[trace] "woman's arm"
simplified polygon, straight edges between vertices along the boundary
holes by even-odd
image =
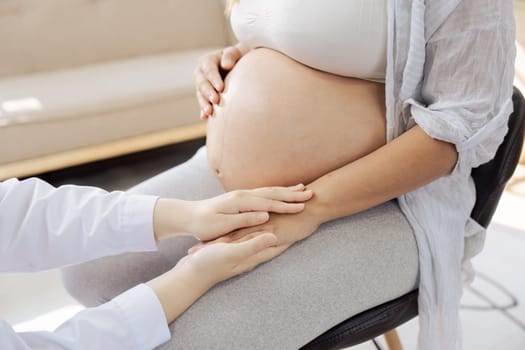
[[[306,211],[317,217],[320,223],[362,211],[411,191],[451,172],[457,160],[457,152],[453,144],[433,139],[424,132],[419,126],[415,126],[394,140],[366,156],[355,161],[316,180],[307,187],[315,192],[314,198],[308,205]]]
[[[426,56],[419,100],[408,99],[404,101],[417,125],[387,144],[366,156],[326,175],[309,184],[308,188],[314,191],[314,197],[308,204],[304,212],[294,215],[271,215],[270,221],[260,227],[275,233],[282,244],[290,244],[308,236],[322,223],[328,220],[355,213],[416,189],[454,170],[462,177],[469,177],[471,169],[490,160],[494,155],[507,130],[506,126],[512,107],[511,102],[514,59],[515,55],[512,1],[484,1],[463,2],[425,44]],[[237,239],[255,232],[257,228],[238,230],[223,240]]]
[[[302,211],[306,205],[302,202],[309,200],[314,195],[301,184],[290,187],[267,187],[248,190],[238,190],[230,192],[208,199],[197,201],[189,201],[162,198],[158,200],[153,213],[155,237],[157,241],[176,235],[192,235],[199,239],[204,241],[216,238],[240,228],[260,225],[269,219],[269,212],[284,213],[296,213]]]
[[[259,226],[238,230],[219,240],[224,242],[248,239],[256,235],[260,230],[272,232],[277,236],[279,244],[283,248],[277,254],[285,250],[287,246],[307,237],[316,230],[319,225],[330,220],[360,212],[422,186],[444,175],[450,173],[457,161],[457,153],[454,145],[430,138],[420,127],[416,126],[399,137],[366,156],[319,178],[306,187],[314,192],[314,196],[307,204],[303,212],[291,215],[271,214],[269,222]],[[194,253],[201,245],[189,251]]]

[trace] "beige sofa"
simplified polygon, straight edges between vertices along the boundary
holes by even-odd
[[[232,40],[225,17],[223,0],[1,0],[0,7],[0,141],[0,179],[31,175],[51,170],[178,142],[204,135],[204,125],[199,121],[193,83],[193,70],[199,57],[206,52],[229,44]]]

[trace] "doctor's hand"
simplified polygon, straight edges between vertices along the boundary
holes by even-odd
[[[274,252],[278,250],[276,236],[267,232],[261,232],[256,236],[241,242],[225,243],[218,243],[206,246],[193,254],[188,255],[181,259],[175,268],[186,268],[187,265],[192,270],[192,274],[199,276],[210,286],[237,275],[250,271],[260,264],[269,260],[274,256]]]
[[[173,199],[158,199],[154,214],[154,232],[157,240],[176,234],[190,234],[204,241],[208,241],[238,229],[263,224],[269,220],[269,212],[278,213],[297,213],[303,211],[305,206],[304,202],[310,199],[313,195],[311,191],[305,189],[304,185],[300,184],[292,187],[269,187],[250,190],[242,190],[234,191],[209,199],[197,201],[184,201]]]
[[[220,103],[220,95],[224,89],[224,83],[223,78],[234,66],[241,57],[250,50],[244,45],[240,43],[234,46],[228,47],[222,50],[205,55],[199,61],[194,73],[196,89],[196,94],[201,110],[200,117],[204,120],[213,114],[213,105]]]
[[[258,265],[271,259],[280,248],[276,247],[276,237],[269,233],[263,233],[256,237],[239,243],[219,243],[202,248],[196,253],[181,259],[174,268],[146,283],[154,292],[159,300],[165,314],[167,323],[171,323],[202,295],[217,283],[234,276],[250,271]]]

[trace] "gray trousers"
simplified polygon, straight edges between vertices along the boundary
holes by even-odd
[[[160,349],[297,349],[333,326],[362,311],[402,295],[416,288],[418,279],[418,253],[412,229],[394,200],[363,212],[324,224],[308,238],[295,244],[280,256],[247,274],[233,278],[216,286],[171,324],[172,340],[163,345]],[[101,259],[65,269],[63,275],[65,286],[72,296],[88,307],[105,302],[134,285],[144,282],[172,268],[196,241],[188,237],[178,237],[160,243],[159,252],[126,254]],[[211,173],[206,160],[206,151],[203,147],[188,161],[132,188],[130,192],[193,200],[211,197],[223,192],[221,186]]]

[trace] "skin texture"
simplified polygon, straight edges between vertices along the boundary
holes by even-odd
[[[289,187],[268,187],[249,190],[231,192],[209,199],[198,201],[189,201],[162,198],[157,201],[154,213],[154,229],[156,241],[176,235],[190,234],[201,240],[208,240],[213,239],[239,228],[258,225],[267,221],[269,217],[269,212],[288,214],[298,213],[304,209],[304,202],[310,199],[313,195],[311,191],[305,189],[304,185],[301,184]]]
[[[391,142],[377,147],[349,162],[318,176],[306,184],[315,193],[314,197],[308,204],[303,212],[293,215],[284,216],[277,214],[271,215],[269,221],[261,225],[236,231],[213,242],[243,241],[252,237],[262,230],[273,232],[277,237],[279,246],[275,251],[276,256],[294,243],[309,236],[321,224],[330,220],[362,211],[420,187],[451,172],[457,162],[457,152],[454,145],[430,138],[418,125]],[[209,68],[196,70],[196,82],[211,81],[217,78],[212,69],[213,64],[205,56],[198,66]],[[276,141],[270,137],[287,137],[292,130],[277,129],[271,136],[260,137],[255,133],[250,136],[253,141],[268,145]],[[362,104],[368,102],[359,99],[353,100],[353,94],[347,93],[341,104]],[[317,123],[311,119],[321,116],[306,114],[301,126]],[[237,101],[220,99],[219,108],[226,108],[227,103],[237,103]],[[311,139],[305,138],[302,143],[307,150],[311,149],[309,143]],[[306,102],[315,96],[311,93],[300,97]],[[371,116],[345,116],[360,121]],[[294,90],[287,90],[285,98],[293,98]],[[278,86],[263,87],[267,93],[273,89],[279,90]],[[228,87],[226,86],[215,92],[228,94]],[[234,183],[223,180],[227,188],[234,187]],[[323,129],[316,128],[311,132],[324,133]],[[189,252],[194,252],[204,245],[200,244]],[[257,166],[256,161],[251,164],[244,164],[245,169],[251,165]],[[288,150],[285,146],[279,152],[285,154]],[[200,90],[206,84],[198,84],[196,88]],[[269,101],[279,97],[265,96]],[[267,117],[272,118],[273,114],[266,110]],[[230,60],[237,61],[239,57],[233,56]],[[348,143],[342,143],[339,147],[347,147]],[[218,61],[229,61],[225,56]],[[212,167],[217,165],[211,157]],[[327,147],[317,143],[315,147]],[[372,111],[378,106],[369,106]],[[206,102],[200,104],[206,109]],[[243,116],[250,119],[249,113]],[[287,114],[280,110],[280,115]],[[277,159],[283,155],[276,154]],[[266,182],[259,179],[257,183]],[[231,52],[225,49],[223,53]],[[219,71],[216,65],[215,73]]]
[[[196,68],[194,72],[196,88],[196,96],[201,109],[200,117],[204,120],[208,119],[214,112],[213,104],[220,104],[220,94],[224,89],[224,82],[220,73],[219,66],[222,71],[227,72],[231,70],[239,59],[249,51],[249,48],[240,43],[234,46],[226,48],[220,51],[208,54],[202,57],[199,64]]]
[[[371,152],[385,143],[384,85],[357,79],[346,78],[314,70],[299,63],[278,52],[267,49],[257,49],[249,52],[236,64],[235,68],[226,78],[220,104],[215,106],[215,114],[207,121],[207,145],[209,164],[226,190],[274,185],[285,186],[300,182],[307,183]]]
[[[304,202],[312,198],[312,192],[306,189],[303,184],[290,187],[270,187],[244,191],[236,191],[206,200],[192,202],[172,199],[159,199],[155,206],[153,217],[155,237],[157,241],[173,236],[191,234],[200,239],[212,239],[239,228],[261,224],[269,220],[269,212],[290,215],[304,210]],[[172,322],[205,292],[219,282],[234,276],[251,270],[274,256],[277,242],[275,235],[267,232],[258,231],[257,237],[237,243],[221,243],[205,247],[195,254],[184,257],[173,269],[146,283],[156,294],[161,304],[168,323]]]
[[[271,248],[276,245],[276,237],[269,233],[262,233],[255,238],[239,243],[219,243],[202,248],[196,253],[181,259],[174,268],[146,283],[155,293],[161,304],[168,324],[173,321],[201,296],[212,287],[219,282],[239,274],[250,271],[258,265],[272,258],[274,254]]]

